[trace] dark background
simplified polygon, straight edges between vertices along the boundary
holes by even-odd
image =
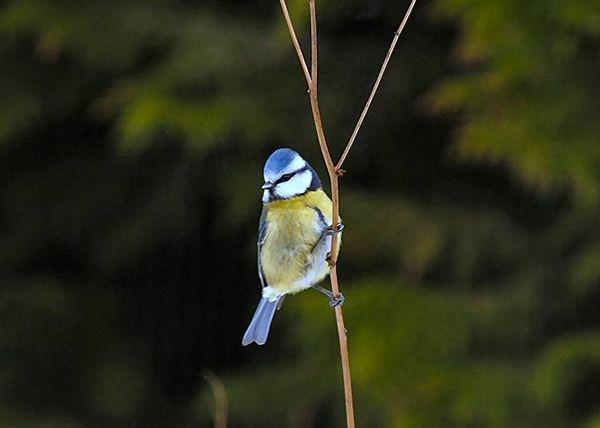
[[[306,87],[276,1],[130,1],[4,0],[0,10],[0,426],[13,428],[146,427],[211,427],[213,400],[201,372],[211,369],[226,385],[231,427],[340,427],[345,422],[335,318],[321,294],[309,291],[289,299],[277,315],[267,346],[243,348],[239,343],[259,297],[255,247],[264,161],[273,149],[286,145],[302,153],[327,181],[311,119]],[[358,424],[363,427],[600,427],[600,3],[594,0],[420,0],[397,48],[370,114],[344,167],[349,171],[341,183],[341,207],[346,229],[339,267],[350,346]],[[334,158],[340,155],[409,1],[319,0],[322,111]],[[306,0],[289,0],[289,6],[306,53],[309,21]]]

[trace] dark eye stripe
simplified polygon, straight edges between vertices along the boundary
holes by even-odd
[[[288,181],[295,175],[291,173],[292,174],[286,174],[281,177],[278,181],[278,183],[280,183]]]
[[[304,167],[297,170],[293,172],[286,174],[282,176],[277,180],[275,181],[274,185],[276,185],[290,180],[296,174],[307,170],[308,168],[309,167],[305,166]]]

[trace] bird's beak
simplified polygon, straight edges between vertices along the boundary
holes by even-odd
[[[269,190],[274,187],[274,184],[269,182],[266,182],[261,188],[264,190]]]

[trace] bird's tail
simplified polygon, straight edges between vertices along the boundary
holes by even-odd
[[[271,303],[267,298],[262,297],[255,312],[250,324],[245,333],[242,340],[242,345],[246,346],[255,341],[258,345],[263,345],[267,339],[270,327],[272,321],[279,302],[279,299]]]

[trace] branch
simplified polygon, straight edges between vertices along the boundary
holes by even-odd
[[[338,176],[330,154],[323,127],[318,98],[318,49],[317,28],[316,7],[315,0],[309,0],[311,31],[311,83],[309,87],[310,103],[319,144],[327,169],[331,185],[332,205],[332,224],[337,226],[340,222],[339,209],[339,199]],[[346,330],[341,306],[336,306],[335,313],[342,366],[347,427],[354,428],[355,424],[351,375]],[[337,273],[338,244],[339,236],[335,233],[332,238],[330,261],[330,276],[332,291],[334,296],[340,295]]]
[[[205,370],[202,375],[210,387],[215,402],[214,419],[214,428],[227,428],[228,410],[228,399],[226,390],[224,385],[220,378],[215,373],[210,370]]]
[[[318,95],[318,50],[316,0],[309,0],[311,35],[311,70],[309,71],[293,27],[285,1],[280,0],[281,8],[297,55],[308,86],[312,114],[319,144],[329,177],[331,186],[332,206],[332,224],[338,226],[341,221],[339,211],[339,177],[342,172],[341,167],[347,156],[356,138],[372,102],[380,84],[396,45],[417,0],[412,0],[410,5],[392,41],[369,97],[346,147],[338,163],[334,165],[325,136],[320,109]],[[341,306],[336,306],[335,312],[341,356],[346,412],[347,428],[355,428],[353,398],[346,329]],[[332,292],[335,297],[340,295],[337,273],[337,265],[339,236],[335,233],[332,238],[330,261],[330,276]]]
[[[280,4],[292,41],[293,45],[295,49],[308,86],[310,87],[311,83],[311,78],[306,62],[296,35],[293,26],[285,0],[280,0]]]
[[[315,0],[309,0],[311,31],[311,69],[309,73],[302,53],[284,0],[280,0],[281,7],[288,26],[291,38],[307,81],[309,88],[310,103],[319,144],[331,183],[332,205],[332,223],[337,226],[340,222],[339,205],[338,176],[329,151],[323,127],[318,98],[318,51],[317,30],[316,9]],[[349,428],[355,428],[353,399],[346,330],[341,306],[337,306],[335,312],[342,365],[347,426]],[[334,296],[340,296],[336,265],[338,254],[338,235],[334,234],[332,238],[332,244],[330,260],[331,267],[330,272],[331,285]]]
[[[335,167],[336,171],[340,171],[343,164],[356,138],[365,118],[376,93],[380,84],[389,62],[400,36],[409,18],[416,2],[416,0],[412,0],[399,27],[396,31],[393,39],[387,53],[369,97],[363,109],[352,134],[346,146],[340,159]]]

